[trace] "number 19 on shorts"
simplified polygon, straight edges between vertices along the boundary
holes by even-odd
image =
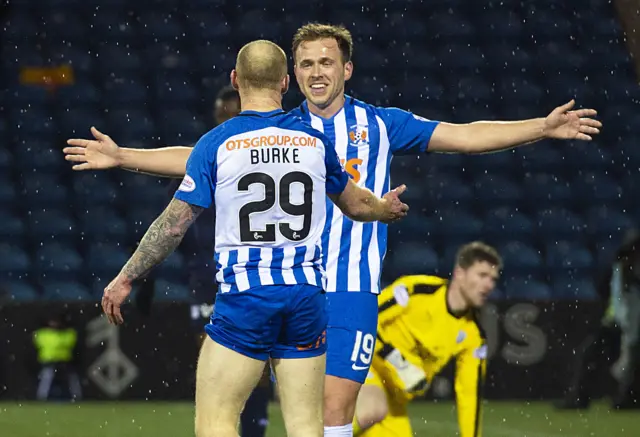
[[[361,331],[356,331],[356,337],[351,356],[352,366],[352,370],[368,370],[371,363],[375,345],[375,337],[369,333],[364,333]],[[359,363],[365,364],[363,366]]]

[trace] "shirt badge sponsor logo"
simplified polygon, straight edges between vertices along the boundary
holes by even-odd
[[[460,330],[458,334],[456,339],[456,343],[458,344],[462,343],[465,339],[466,337],[466,333],[464,330]]]
[[[356,124],[349,127],[349,132],[348,134],[350,142],[348,143],[352,146],[356,146],[365,145],[369,143],[368,127],[369,126],[365,125]]]
[[[475,349],[473,354],[475,358],[480,359],[486,359],[488,355],[488,349],[487,345],[483,345]]]
[[[393,293],[396,301],[399,306],[405,307],[408,305],[409,301],[409,293],[407,289],[404,285],[398,285],[393,289]]]
[[[195,190],[196,186],[195,181],[189,175],[185,175],[185,176],[180,185],[178,189],[180,191],[187,192],[191,192]]]

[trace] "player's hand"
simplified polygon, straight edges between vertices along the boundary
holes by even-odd
[[[101,302],[103,310],[109,321],[112,324],[118,325],[123,323],[123,318],[120,309],[121,305],[131,292],[132,288],[131,283],[119,275],[105,288]]]
[[[120,148],[110,137],[97,130],[95,127],[91,127],[91,132],[95,140],[81,139],[68,139],[67,144],[73,147],[64,147],[65,160],[77,163],[71,167],[74,170],[95,170],[108,169],[119,166],[119,156]]]
[[[406,216],[409,209],[409,206],[402,202],[399,197],[406,189],[406,185],[403,184],[385,194],[382,199],[385,210],[384,219],[379,220],[387,224],[392,223]]]
[[[597,116],[597,111],[593,109],[584,109],[572,110],[576,101],[572,99],[570,102],[556,108],[546,117],[544,125],[544,135],[548,138],[590,141],[593,135],[599,134],[602,123],[592,117]]]

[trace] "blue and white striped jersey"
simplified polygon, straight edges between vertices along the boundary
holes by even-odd
[[[324,119],[309,112],[306,101],[290,112],[308,122],[317,130],[324,133],[335,145],[336,152],[346,171],[356,183],[369,189],[378,196],[383,196],[390,188],[390,164],[393,155],[424,153],[438,122],[428,120],[401,109],[376,107],[347,96],[344,107],[330,119]],[[387,246],[387,225],[378,222],[368,223],[355,222],[346,217],[331,202],[327,200],[327,220],[322,240],[322,246],[327,277],[327,291],[360,291],[378,294],[381,269]]]
[[[220,292],[241,291],[261,285],[280,285],[309,284],[324,287],[325,281],[320,243],[326,220],[326,193],[338,194],[343,191],[349,179],[340,164],[332,142],[324,135],[293,115],[278,110],[270,112],[245,111],[207,133],[196,144],[187,163],[186,175],[176,193],[175,198],[205,208],[215,204],[216,219],[215,234],[215,256],[218,270],[216,278],[220,285]]]

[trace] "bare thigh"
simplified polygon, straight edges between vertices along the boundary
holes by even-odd
[[[326,359],[325,354],[317,357],[292,359],[276,359],[272,360],[277,382],[282,412],[288,437],[323,437],[323,400]]]
[[[250,358],[216,343],[207,336],[204,341],[201,349],[197,367],[196,380],[196,409],[195,428],[197,437],[237,437],[237,426],[240,414],[249,396],[262,376],[265,362]]]

